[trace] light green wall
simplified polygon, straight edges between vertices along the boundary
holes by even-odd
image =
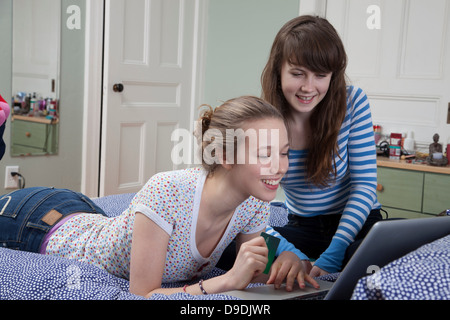
[[[84,69],[85,9],[86,0],[62,0],[61,50],[60,119],[59,154],[55,156],[10,157],[10,124],[8,119],[4,137],[7,146],[4,157],[0,161],[0,195],[11,191],[4,189],[4,181],[5,167],[11,165],[19,165],[21,174],[26,178],[26,187],[39,186],[52,186],[72,189],[77,191],[81,190],[81,166],[82,136]],[[11,48],[12,0],[0,0],[0,7],[0,68],[0,92],[5,99],[11,101],[11,68],[12,62]],[[67,30],[65,22],[68,16],[66,12],[67,7],[72,4],[79,5],[82,15],[81,30]]]
[[[202,103],[218,106],[220,102],[237,96],[250,94],[260,96],[261,92],[260,81],[261,73],[267,60],[274,37],[283,24],[298,15],[299,9],[299,0],[209,0],[206,60],[205,85]]]

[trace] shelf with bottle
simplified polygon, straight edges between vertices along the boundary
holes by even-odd
[[[38,93],[34,92],[35,93],[18,92],[12,99],[12,117],[15,118],[19,117],[23,120],[24,117],[33,118],[37,121],[34,122],[54,123],[58,122],[59,116],[59,101],[56,99],[48,97],[43,99]]]

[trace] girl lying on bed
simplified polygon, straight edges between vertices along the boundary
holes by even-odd
[[[86,262],[100,267],[117,276],[130,279],[130,292],[147,297],[154,293],[170,294],[183,291],[192,294],[217,293],[244,288],[253,280],[262,274],[268,261],[268,249],[260,233],[266,229],[270,211],[269,201],[273,200],[279,183],[288,166],[288,141],[287,132],[281,114],[269,104],[255,97],[241,97],[227,101],[213,111],[210,107],[201,116],[196,135],[202,146],[202,167],[155,174],[135,196],[127,210],[117,217],[109,218],[89,199],[81,194],[69,190],[38,187],[18,190],[0,198],[0,243],[10,248],[54,255]],[[267,282],[279,287],[282,281],[286,280],[287,290],[291,290],[296,279],[301,287],[306,281],[318,287],[314,279],[304,273],[298,251],[282,238],[276,258],[271,268]],[[223,275],[180,288],[161,288],[161,283],[199,279],[213,269],[224,250],[236,238],[238,253],[233,267]]]

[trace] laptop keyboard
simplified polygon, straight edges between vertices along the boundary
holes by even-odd
[[[324,291],[322,291],[314,293],[314,292],[312,293],[296,297],[287,299],[288,300],[324,300],[328,292],[328,290]]]

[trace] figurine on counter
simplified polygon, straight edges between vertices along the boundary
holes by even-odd
[[[434,142],[429,145],[429,155],[427,158],[427,163],[431,165],[443,166],[447,165],[448,161],[448,159],[444,157],[443,156],[443,149],[442,144],[438,143],[439,139],[439,133],[438,135],[437,133],[433,135],[433,140]]]
[[[434,142],[429,145],[429,151],[431,157],[434,153],[442,153],[442,145],[438,143],[439,139],[439,133],[438,135],[437,133],[433,135],[433,140]]]

